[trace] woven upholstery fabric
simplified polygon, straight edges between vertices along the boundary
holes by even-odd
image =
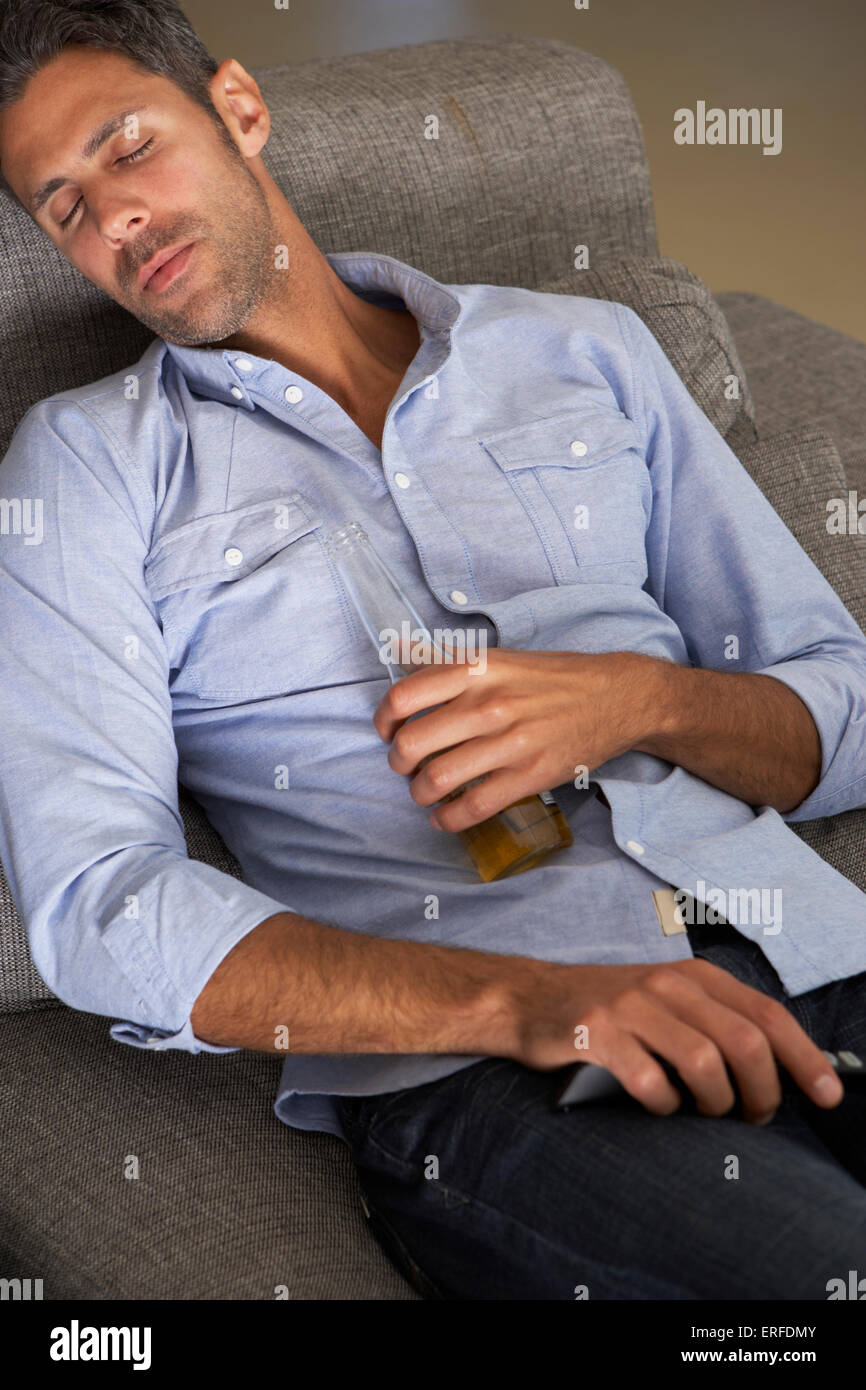
[[[771,436],[796,426],[825,428],[837,445],[849,486],[866,497],[866,344],[757,295],[743,292],[720,293],[718,301],[730,326],[749,379],[760,435]]]
[[[835,440],[822,427],[795,427],[741,449],[739,459],[813,562],[824,574],[861,627],[866,633],[866,535],[830,535],[827,530],[827,504],[830,499],[846,496],[846,475]]]
[[[604,299],[624,304],[635,311],[651,331],[695,400],[735,451],[756,439],[751,392],[728,323],[705,283],[682,264],[670,258],[629,255],[591,270],[575,271],[535,287],[551,293],[562,293]],[[732,375],[737,378],[739,396],[728,400],[724,390]]]
[[[49,1007],[59,1002],[41,978],[31,959],[26,933],[13,902],[9,885],[4,872],[0,868],[0,1013],[13,1012],[24,1009]]]
[[[267,148],[270,169],[322,251],[362,248],[393,254],[442,280],[530,286],[568,270],[577,244],[587,244],[593,263],[628,254],[654,254],[657,246],[651,191],[641,131],[623,76],[600,59],[561,41],[499,35],[437,42],[352,56],[324,64],[317,60],[257,74],[277,127]],[[424,138],[428,116],[438,119],[438,139]]]
[[[857,809],[830,817],[792,824],[795,833],[837,870],[859,887],[861,891],[866,892],[866,809]]]
[[[652,198],[640,129],[624,79],[602,60],[559,41],[507,35],[437,42],[258,70],[255,75],[272,112],[272,134],[263,156],[269,171],[322,252],[368,250],[392,255],[450,283],[534,284],[565,272],[573,262],[575,245],[586,244],[595,261],[656,251]],[[136,361],[153,335],[76,272],[11,197],[0,191],[0,337],[3,359],[15,367],[0,374],[0,456],[26,408],[56,391],[95,381]],[[438,139],[424,138],[428,115],[438,118]]]
[[[105,1020],[65,1009],[0,1018],[0,1048],[15,1064],[4,1068],[0,1088],[0,1264],[4,1277],[43,1278],[45,1299],[273,1300],[280,1285],[292,1299],[419,1299],[369,1233],[348,1148],[333,1136],[290,1130],[272,1112],[281,1063],[250,1051],[223,1055],[140,1051],[109,1040]]]

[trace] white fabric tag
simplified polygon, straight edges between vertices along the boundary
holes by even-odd
[[[653,891],[652,895],[657,916],[663,933],[667,936],[681,933],[686,931],[686,923],[682,914],[682,910],[675,900],[675,890],[672,888]]]

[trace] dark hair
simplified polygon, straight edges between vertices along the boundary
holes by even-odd
[[[231,143],[231,136],[211,100],[207,82],[219,68],[175,0],[0,0],[0,111],[20,99],[29,80],[67,46],[73,44],[116,51],[153,73],[166,77],[207,110],[217,124],[224,140]]]

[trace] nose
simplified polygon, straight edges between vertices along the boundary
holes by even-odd
[[[150,223],[150,213],[141,200],[128,196],[119,197],[115,196],[104,196],[96,208],[91,204],[93,213],[100,235],[110,249],[115,250],[140,236]]]

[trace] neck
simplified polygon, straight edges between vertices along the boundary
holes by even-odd
[[[272,272],[272,290],[241,331],[215,346],[234,348],[279,363],[308,379],[333,398],[368,434],[378,431],[389,404],[420,344],[420,333],[415,319],[407,309],[396,311],[371,304],[355,295],[332,269],[266,172],[263,181],[268,198],[278,244],[287,247],[288,268]]]

